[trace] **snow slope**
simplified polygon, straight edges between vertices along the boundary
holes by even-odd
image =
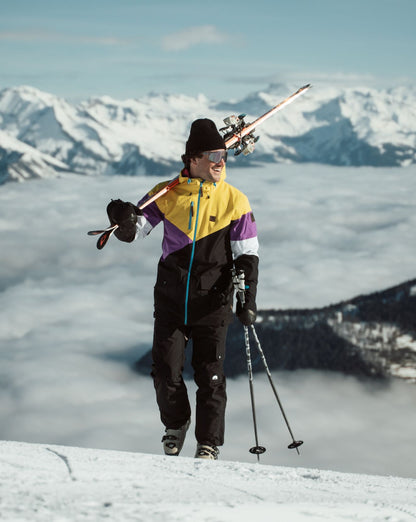
[[[315,469],[277,467],[226,461],[208,462],[183,457],[175,458],[134,453],[10,442],[0,442],[0,481],[1,485],[0,516],[3,522],[22,521],[55,521],[64,522],[110,520],[114,522],[195,522],[245,522],[273,520],[296,522],[306,521],[357,522],[410,522],[416,520],[416,479],[340,473]]]

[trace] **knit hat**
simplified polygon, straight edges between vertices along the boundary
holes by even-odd
[[[209,119],[198,119],[192,123],[188,140],[186,143],[186,149],[185,154],[188,155],[197,154],[201,152],[226,148],[224,140],[218,131],[213,121]]]

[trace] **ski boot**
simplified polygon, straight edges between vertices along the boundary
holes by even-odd
[[[218,459],[219,452],[218,448],[214,445],[202,444],[198,443],[196,451],[195,458],[201,459],[216,460]]]
[[[178,456],[183,446],[186,434],[190,424],[190,420],[188,420],[182,427],[178,429],[174,429],[166,428],[165,433],[162,439],[163,447],[165,455],[174,456]]]

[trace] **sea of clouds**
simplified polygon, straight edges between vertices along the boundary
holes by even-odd
[[[105,207],[112,197],[135,202],[158,181],[158,177],[86,177],[70,175],[57,179],[39,180],[20,184],[9,183],[0,187],[0,390],[0,438],[14,440],[160,453],[162,430],[158,416],[151,379],[132,372],[131,365],[151,347],[153,312],[152,295],[161,240],[161,226],[144,240],[125,245],[112,238],[102,252],[95,249],[95,239],[86,235],[88,230],[107,226]],[[314,165],[271,165],[250,169],[229,168],[227,180],[248,194],[256,217],[261,248],[260,279],[258,297],[258,308],[281,308],[322,306],[363,293],[384,289],[415,277],[416,169],[337,168]],[[415,476],[413,454],[416,425],[415,414],[416,386],[401,382],[375,383],[337,374],[309,371],[274,373],[279,392],[296,437],[305,440],[300,457],[285,447],[291,441],[265,375],[254,377],[260,442],[268,448],[261,461],[267,464],[295,465],[347,471]],[[223,459],[251,461],[254,457],[247,451],[254,443],[247,378],[229,379],[226,442],[221,453]],[[193,456],[194,442],[191,431],[183,454]],[[192,399],[196,388],[189,382]]]

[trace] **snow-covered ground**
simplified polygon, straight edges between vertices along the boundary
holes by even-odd
[[[157,229],[146,239],[128,246],[112,238],[102,252],[95,249],[95,239],[87,236],[86,231],[107,225],[105,208],[111,197],[135,201],[161,179],[157,178],[87,177],[68,175],[62,178],[3,185],[0,189],[0,387],[0,439],[160,454],[162,433],[150,378],[137,375],[129,368],[152,344],[152,293],[162,233]],[[334,168],[312,165],[271,165],[254,169],[229,168],[228,180],[249,195],[256,217],[261,245],[261,275],[258,300],[259,308],[276,308],[321,306],[357,295],[385,288],[415,277],[416,169]],[[255,376],[260,443],[268,448],[262,459],[263,464],[415,477],[416,459],[414,455],[416,387],[397,381],[383,385],[335,374],[306,371],[275,374],[277,386],[296,437],[305,440],[300,457],[285,447],[291,442],[265,376]],[[226,443],[220,452],[223,460],[255,462],[248,450],[254,443],[246,375],[229,381]],[[192,458],[195,447],[191,429],[183,454]],[[189,382],[191,399],[196,390]]]
[[[134,453],[8,442],[0,442],[0,481],[2,485],[0,501],[0,517],[3,522],[20,521],[57,521],[62,522],[110,520],[116,522],[139,521],[148,522],[245,522],[273,520],[319,522],[327,520],[333,522],[355,521],[372,522],[380,521],[409,522],[416,519],[416,480],[400,478],[340,473],[315,469],[275,467],[226,461],[211,462]]]

